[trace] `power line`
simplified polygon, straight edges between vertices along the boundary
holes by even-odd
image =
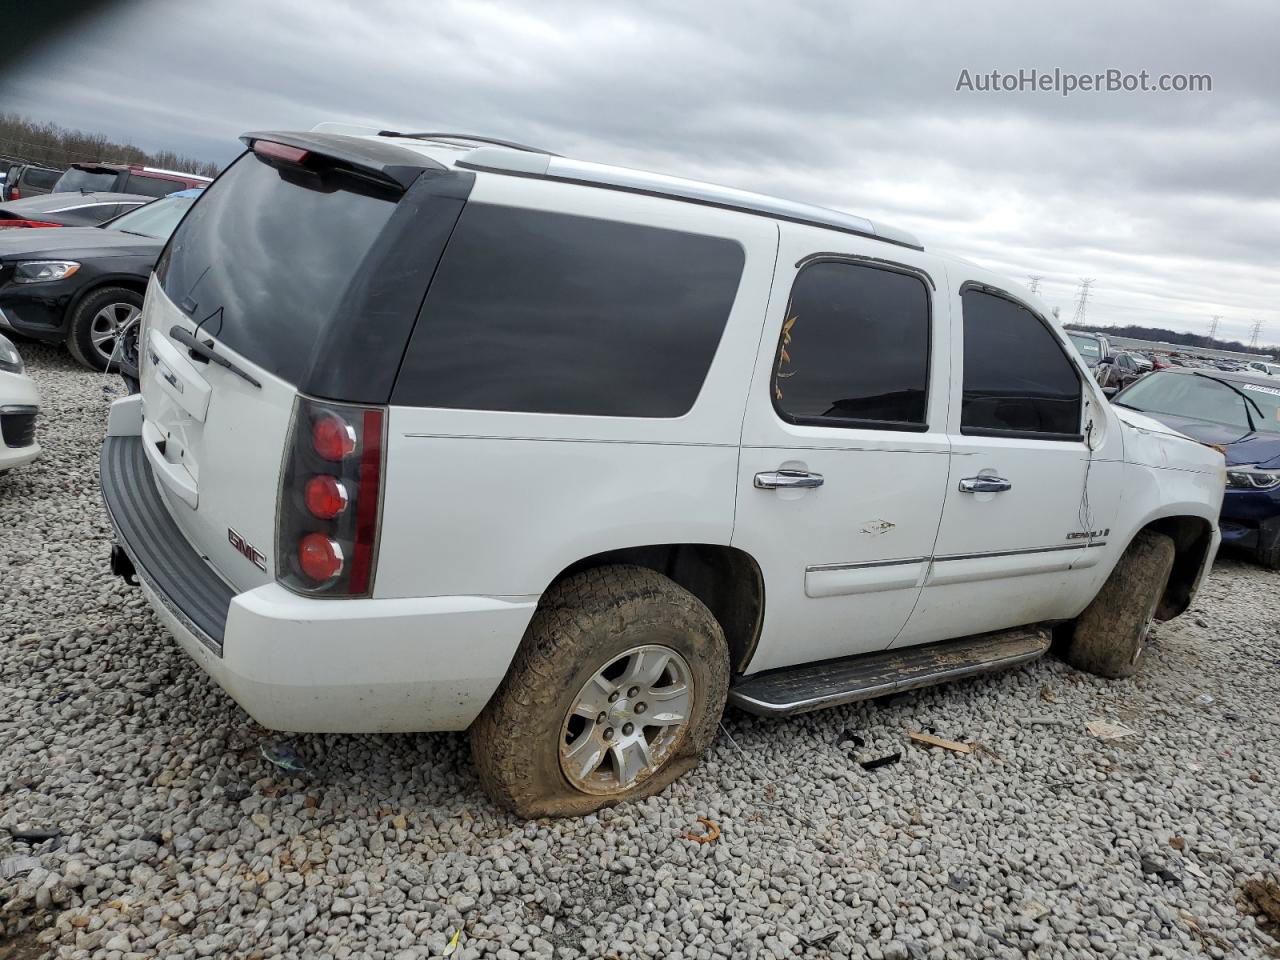
[[[1096,278],[1081,278],[1075,311],[1073,318],[1073,323],[1081,325],[1085,325],[1088,297]]]

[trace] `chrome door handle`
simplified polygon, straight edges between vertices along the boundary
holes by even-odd
[[[1012,483],[1004,478],[990,476],[979,476],[959,480],[959,491],[966,493],[993,493],[1009,491],[1012,487]]]
[[[758,489],[769,489],[816,488],[822,486],[824,482],[824,477],[820,474],[791,470],[777,470],[779,471],[757,473],[754,478],[754,486]]]

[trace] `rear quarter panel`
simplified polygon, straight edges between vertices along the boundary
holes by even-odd
[[[699,396],[688,414],[672,419],[621,418],[393,406],[390,411],[382,528],[374,593],[378,598],[452,595],[537,596],[564,568],[582,558],[611,549],[674,542],[729,543],[733,527],[739,436],[777,252],[777,224],[763,218],[658,198],[549,182],[490,175],[478,177],[470,200],[616,220],[732,238],[744,247],[745,263],[735,302]]]

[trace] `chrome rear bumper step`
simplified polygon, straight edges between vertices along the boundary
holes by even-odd
[[[748,712],[770,716],[785,716],[882,696],[980,674],[1012,668],[1036,660],[1049,649],[1051,638],[1048,628],[1033,626],[920,646],[902,648],[788,667],[738,678],[729,691],[729,702]]]

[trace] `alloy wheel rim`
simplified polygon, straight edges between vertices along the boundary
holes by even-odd
[[[660,644],[637,645],[613,658],[583,685],[569,707],[561,728],[559,754],[562,773],[577,790],[594,795],[610,795],[624,792],[655,773],[679,746],[687,732],[694,702],[692,673],[686,660],[675,650]]]
[[[89,331],[91,344],[95,353],[105,363],[109,363],[116,359],[115,352],[122,332],[130,326],[140,315],[141,311],[139,307],[129,303],[118,302],[106,305],[95,314],[91,322]]]

